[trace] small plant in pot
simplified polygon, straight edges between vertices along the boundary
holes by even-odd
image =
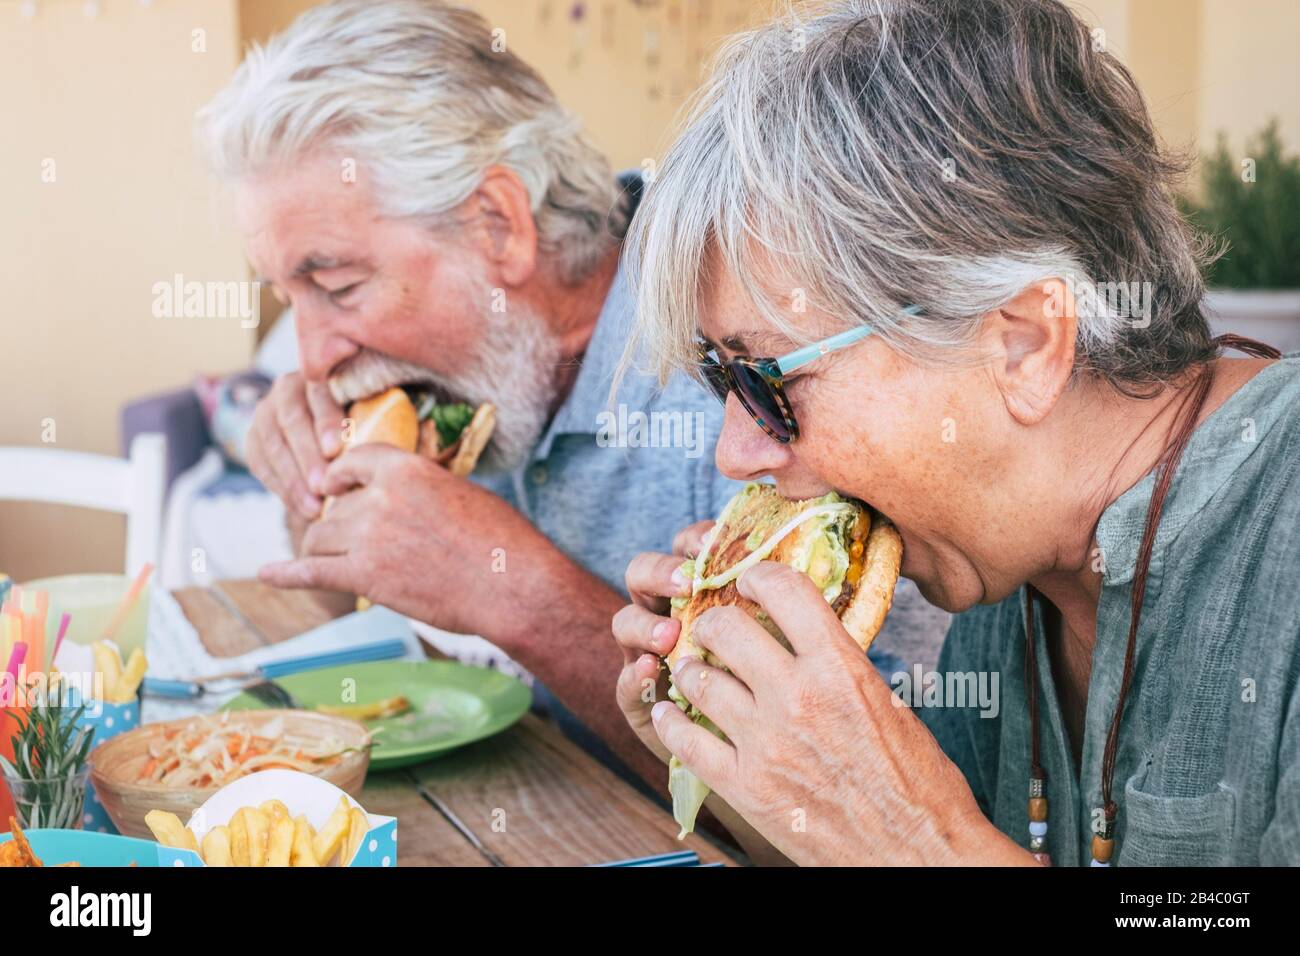
[[[1276,120],[1250,139],[1243,156],[1231,153],[1225,136],[1220,135],[1215,152],[1201,158],[1201,193],[1198,198],[1182,197],[1179,204],[1191,223],[1220,243],[1220,254],[1207,270],[1206,310],[1217,332],[1235,331],[1271,342],[1286,351],[1300,348],[1300,156],[1285,151]]]
[[[29,709],[10,711],[18,729],[12,739],[13,761],[0,756],[0,766],[11,795],[19,825],[25,828],[80,828],[89,776],[87,759],[93,740],[93,728],[78,727],[77,723],[86,708],[84,704],[77,707],[61,706],[56,694],[33,702]]]

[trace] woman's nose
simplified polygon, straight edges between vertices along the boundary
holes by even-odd
[[[789,447],[775,441],[756,423],[733,393],[726,400],[723,428],[716,446],[716,465],[723,474],[736,480],[749,481],[771,474],[775,475],[792,460]]]

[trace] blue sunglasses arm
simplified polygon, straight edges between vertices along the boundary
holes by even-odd
[[[872,332],[871,326],[863,325],[837,334],[791,352],[777,360],[776,364],[783,375],[788,374],[818,358],[868,337]]]
[[[857,342],[871,335],[873,331],[872,327],[864,324],[829,337],[796,350],[776,360],[777,368],[782,375],[788,374],[822,356]],[[909,305],[902,310],[905,314],[914,315],[919,314],[922,310],[919,306]]]

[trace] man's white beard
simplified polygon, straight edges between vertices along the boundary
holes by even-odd
[[[483,339],[477,355],[462,369],[443,375],[422,366],[368,349],[355,356],[329,383],[331,394],[340,405],[377,394],[395,385],[430,385],[439,402],[462,401],[475,407],[490,401],[496,408],[496,426],[477,468],[485,472],[511,471],[525,464],[547,425],[557,392],[556,372],[562,352],[558,341],[535,311],[514,303],[508,313],[486,313]]]

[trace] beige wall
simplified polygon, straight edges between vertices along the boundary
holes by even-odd
[[[765,19],[777,0],[664,0],[652,6],[636,6],[629,0],[586,0],[580,28],[575,29],[570,16],[573,0],[457,0],[458,4],[479,11],[493,26],[504,29],[507,46],[541,72],[562,102],[581,116],[590,133],[619,169],[637,166],[660,151],[677,108],[699,82],[702,63],[725,35]],[[299,13],[318,4],[319,0],[242,0],[243,36],[260,41],[289,24]]]
[[[1203,152],[1213,148],[1218,132],[1226,133],[1232,146],[1238,150],[1273,117],[1279,120],[1283,139],[1293,150],[1300,147],[1300,35],[1300,4],[1294,0],[1068,0],[1091,23],[1105,29],[1108,47],[1133,71],[1164,141],[1177,148]]]
[[[1283,138],[1292,150],[1300,149],[1300,4],[1293,0],[1256,0],[1232,2],[1205,0],[1202,15],[1199,85],[1199,131],[1208,148],[1217,130],[1225,130],[1233,143],[1242,144],[1246,137],[1258,131],[1272,116],[1280,118]]]
[[[15,3],[0,4],[0,111],[4,124],[0,164],[0,264],[5,280],[0,324],[5,358],[0,376],[0,445],[40,445],[43,419],[54,418],[58,448],[117,453],[119,408],[130,398],[186,383],[197,370],[221,371],[247,363],[250,338],[235,322],[154,319],[151,285],[176,273],[202,280],[243,279],[245,268],[236,238],[214,213],[209,183],[191,143],[192,113],[230,76],[238,53],[234,0],[167,0],[145,8],[134,0],[105,0],[98,18],[86,18],[81,2],[43,2],[35,19],[23,20]],[[0,503],[0,567],[20,579],[58,571],[120,570],[123,545],[122,519],[62,508]],[[206,54],[190,51],[194,29],[206,30]],[[55,182],[42,182],[42,163],[54,159]]]

